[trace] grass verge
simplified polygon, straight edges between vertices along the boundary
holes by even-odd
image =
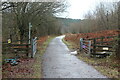
[[[62,40],[67,46],[70,50],[74,48],[72,45],[73,45],[73,43],[69,41],[65,41],[64,38]]]
[[[47,47],[50,42],[55,36],[52,36],[48,37],[46,41],[42,44],[38,44],[38,50],[36,55],[35,56],[35,61],[33,67],[34,71],[33,78],[42,78],[42,66],[41,68],[42,64],[41,66],[42,62],[42,57],[45,52],[45,51]]]
[[[78,45],[77,45],[70,41],[66,41],[63,37],[62,41],[66,44],[70,51],[74,51],[77,50],[78,52]]]
[[[77,56],[79,59],[85,62],[90,65],[91,65],[102,74],[110,78],[118,78],[116,79],[120,80],[118,79],[120,75],[119,74],[118,70],[120,66],[119,62],[118,62],[114,60],[110,57],[100,59],[96,58],[93,58],[89,57],[82,53],[78,52],[79,54]],[[71,45],[77,45],[74,43],[69,41],[65,41],[63,38],[63,42],[67,45],[70,50],[73,49],[77,48],[75,47],[77,46],[68,46]]]

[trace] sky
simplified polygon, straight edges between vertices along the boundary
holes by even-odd
[[[62,17],[67,18],[80,19],[84,19],[84,15],[89,11],[90,11],[94,10],[97,5],[101,2],[116,2],[120,0],[67,0],[67,1],[69,5],[69,6],[66,10],[67,12],[66,13],[62,13],[61,16]]]
[[[95,10],[95,7],[101,2],[116,2],[120,1],[120,0],[65,0],[69,6],[66,10],[66,12],[65,13],[61,13],[61,14],[57,16],[59,17],[67,18],[78,19],[84,19],[84,15],[88,13],[90,11]],[[44,1],[42,2],[46,1],[50,2],[48,1],[57,1],[55,0],[8,0],[11,1],[21,1],[19,2],[24,1],[37,1],[35,2],[39,1],[38,2]],[[7,0],[1,0],[4,1],[9,1]],[[59,1],[63,1],[61,0],[56,0]]]

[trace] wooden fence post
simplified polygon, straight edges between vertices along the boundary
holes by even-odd
[[[89,55],[91,52],[91,42],[90,40],[88,45],[89,49],[89,53],[88,51]]]
[[[96,54],[96,39],[94,37],[93,42],[93,54]]]
[[[31,39],[31,58],[33,58],[33,39]]]
[[[104,37],[101,37],[101,45],[103,45]]]
[[[80,38],[80,51],[83,51],[83,47],[82,49],[83,43],[83,38]]]
[[[29,50],[27,49],[26,52],[26,56],[29,56]],[[26,45],[26,49],[27,48],[29,48],[29,45]]]

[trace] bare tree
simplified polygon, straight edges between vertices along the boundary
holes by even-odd
[[[63,3],[57,2],[11,2],[7,3],[4,3],[3,6],[4,6],[2,10],[3,10],[4,13],[8,13],[12,14],[10,13],[14,14],[12,15],[14,18],[14,24],[16,25],[19,32],[21,42],[22,44],[23,39],[28,39],[28,30],[29,22],[31,22],[33,26],[32,30],[32,34],[33,33],[37,35],[38,34],[45,35],[49,34],[48,35],[56,32],[54,28],[58,27],[56,26],[52,26],[55,24],[52,22],[56,21],[55,17],[55,13],[57,13],[61,12],[65,10],[65,5]]]
[[[119,60],[120,58],[120,2],[118,2],[118,28],[119,32],[117,45],[116,55],[118,58]]]

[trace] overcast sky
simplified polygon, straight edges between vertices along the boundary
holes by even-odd
[[[120,0],[67,0],[67,1],[70,6],[70,7],[67,8],[67,13],[62,14],[61,17],[64,17],[76,19],[83,19],[85,14],[90,10],[94,10],[96,6],[96,4],[97,6],[99,2],[116,2]]]
[[[68,2],[69,6],[66,10],[67,12],[66,13],[62,13],[61,16],[58,17],[62,17],[67,18],[79,19],[83,19],[85,14],[89,11],[90,11],[94,10],[97,5],[101,2],[116,2],[120,1],[120,0],[64,0]],[[28,1],[29,2],[34,1],[39,2],[43,1],[42,2],[46,1],[50,2],[48,1],[57,1],[55,0],[1,0],[4,1],[14,1],[12,2],[17,1],[17,2],[20,1],[18,2],[24,1]],[[56,0],[59,1],[63,1],[61,0]]]

